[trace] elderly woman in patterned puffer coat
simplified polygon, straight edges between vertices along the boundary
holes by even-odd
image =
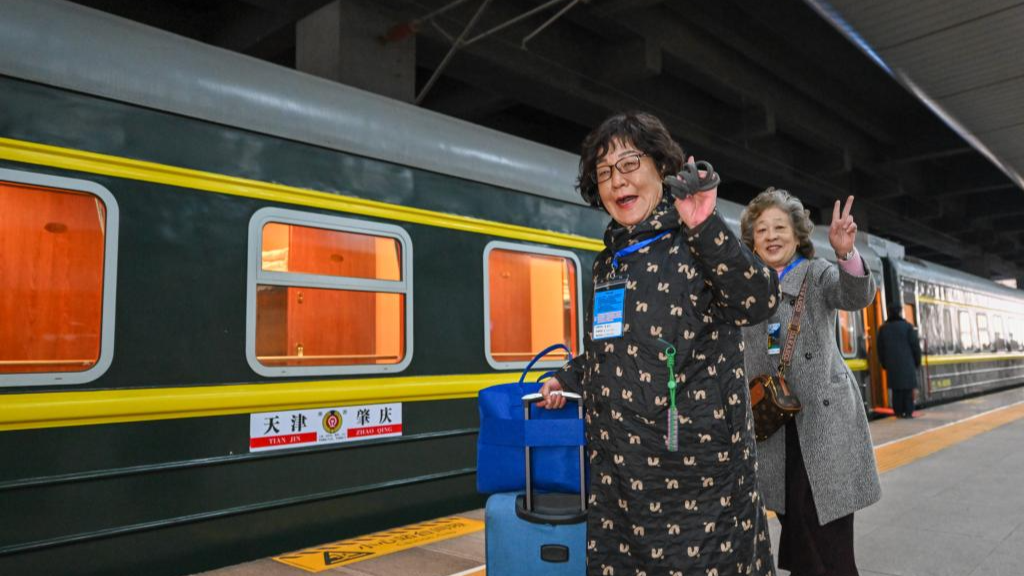
[[[587,541],[588,574],[601,576],[672,575],[774,575],[765,511],[758,493],[755,446],[740,327],[761,322],[772,314],[778,302],[777,276],[742,245],[716,212],[717,187],[678,200],[663,191],[663,178],[681,171],[685,156],[658,119],[642,112],[613,115],[593,131],[583,143],[578,184],[584,200],[607,211],[612,219],[605,232],[605,250],[596,257],[593,270],[594,296],[586,314],[585,351],[540,389],[549,408],[564,406],[561,389],[584,396],[587,444],[591,469]]]

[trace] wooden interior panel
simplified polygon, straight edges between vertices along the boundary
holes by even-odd
[[[502,250],[491,250],[489,257],[490,323],[491,353],[497,361],[517,361],[528,360],[533,356],[530,352],[532,347],[530,326],[531,312],[530,268],[528,255]]]
[[[375,364],[396,364],[404,357],[404,295],[396,294],[292,286],[276,288],[261,287],[257,296],[257,355],[265,365],[288,366]],[[264,227],[263,244],[263,267],[267,270],[363,278],[397,280],[401,278],[400,256],[397,240],[307,227],[271,223]]]
[[[93,195],[5,183],[0,183],[0,319],[0,373],[83,371],[92,366],[99,359],[102,318],[102,297],[106,211],[101,201]]]

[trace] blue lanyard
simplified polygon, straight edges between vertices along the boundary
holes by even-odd
[[[616,252],[613,258],[612,264],[613,270],[618,268],[618,258],[632,254],[658,240],[670,233],[670,230],[666,230],[660,234],[631,246],[622,249]]]
[[[780,284],[784,277],[795,267],[803,261],[804,261],[804,257],[799,257],[791,263],[786,267],[779,274],[779,278]]]

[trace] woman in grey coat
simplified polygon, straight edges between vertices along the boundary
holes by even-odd
[[[760,487],[768,508],[777,512],[782,526],[778,566],[791,571],[792,576],[857,576],[853,542],[853,513],[881,499],[881,492],[869,429],[859,389],[838,348],[835,330],[838,309],[856,311],[872,303],[876,286],[854,245],[857,227],[850,213],[853,197],[849,198],[841,214],[839,200],[835,204],[829,238],[840,265],[815,257],[810,235],[813,225],[799,200],[784,191],[770,188],[757,196],[747,207],[741,219],[742,241],[779,274],[782,300],[774,317],[760,324],[743,328],[746,376],[750,378],[761,373],[776,374],[796,301],[805,278],[809,283],[798,337],[786,381],[804,407],[797,417],[765,441],[757,443]]]

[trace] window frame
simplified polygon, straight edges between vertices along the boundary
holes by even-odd
[[[484,349],[485,357],[489,365],[496,370],[508,370],[517,369],[522,370],[530,363],[526,361],[505,362],[495,359],[491,353],[489,258],[492,251],[496,249],[531,254],[569,258],[576,265],[577,338],[576,347],[577,353],[582,353],[583,348],[584,308],[582,286],[582,266],[578,257],[573,251],[556,249],[543,246],[495,240],[487,244],[483,252],[483,289],[484,307],[483,311],[484,339]],[[533,367],[539,369],[559,368],[564,365],[566,361],[553,360],[537,362]]]
[[[959,341],[962,349],[962,353],[971,353],[976,351],[976,337],[973,323],[971,315],[969,311],[963,308],[958,308],[957,311],[959,331]],[[966,334],[970,340],[969,344],[964,345],[964,337]],[[966,326],[966,330],[963,321],[964,317],[967,319]]]
[[[410,235],[400,226],[325,214],[321,214],[282,208],[268,207],[257,210],[250,219],[247,258],[245,355],[250,368],[260,376],[277,377],[343,375],[386,373],[400,373],[408,367],[413,357],[413,247]],[[324,366],[265,366],[256,357],[256,285],[266,285],[401,294],[405,296],[404,333],[405,357],[397,364],[332,365]],[[293,272],[281,272],[262,270],[262,234],[264,225],[275,223],[396,239],[401,247],[401,280],[397,281]]]
[[[836,330],[837,346],[843,358],[848,359],[854,359],[860,357],[860,348],[859,343],[861,334],[859,329],[860,323],[858,318],[860,315],[855,312],[842,310],[838,310],[836,317]],[[842,342],[842,334],[843,330],[841,317],[845,313],[849,320],[849,329],[852,347],[852,351],[848,353],[843,349]]]
[[[117,272],[118,265],[119,207],[112,193],[102,185],[92,181],[0,168],[0,181],[82,193],[94,195],[103,202],[106,213],[104,228],[103,286],[100,304],[101,308],[100,346],[98,358],[91,368],[78,372],[43,372],[0,374],[0,388],[28,386],[77,385],[88,383],[100,378],[110,367],[114,352]]]
[[[992,349],[992,341],[991,334],[989,330],[989,320],[987,312],[983,311],[979,311],[975,313],[974,323],[976,330],[978,342],[977,347],[979,351],[988,351]]]

